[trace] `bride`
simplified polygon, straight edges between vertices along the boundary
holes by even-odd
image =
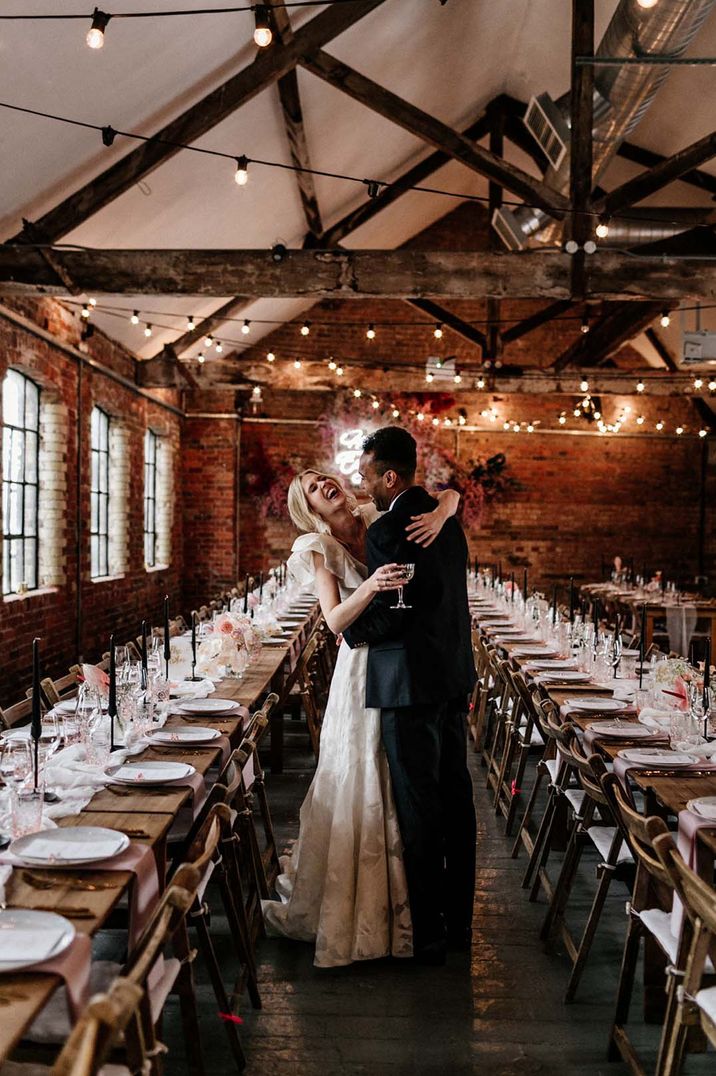
[[[262,901],[267,934],[315,942],[315,966],[331,967],[388,956],[412,956],[412,928],[400,837],[387,764],[381,744],[379,710],[364,707],[367,648],[351,649],[341,642],[322,724],[319,759],[314,778],[301,808],[299,837],[290,855],[281,858],[281,873],[275,886],[281,901]],[[364,552],[366,530],[379,514],[373,504],[358,506],[335,478],[314,470],[306,470],[292,480],[288,494],[289,515],[302,534],[295,541],[287,566],[298,582],[314,586],[328,628],[338,636],[359,616],[379,591],[396,589],[396,565],[385,565],[368,578]],[[435,511],[415,517],[407,529],[410,539],[428,546],[457,508],[460,496],[451,489],[440,493]]]

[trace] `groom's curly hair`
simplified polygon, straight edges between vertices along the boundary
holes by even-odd
[[[375,467],[381,476],[388,470],[394,470],[402,479],[409,480],[414,476],[417,465],[416,441],[406,429],[396,426],[382,427],[368,436],[363,443],[363,451],[372,455]]]

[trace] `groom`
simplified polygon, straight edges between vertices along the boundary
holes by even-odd
[[[422,963],[443,964],[447,945],[468,948],[474,891],[476,827],[471,784],[466,758],[466,710],[475,675],[466,584],[467,543],[459,523],[452,517],[429,547],[423,548],[406,538],[406,527],[416,515],[434,510],[437,503],[421,486],[415,485],[416,443],[410,434],[399,426],[380,429],[365,440],[360,465],[363,487],[384,514],[367,530],[368,572],[386,563],[415,563],[414,579],[405,588],[406,611],[395,609],[396,593],[379,594],[343,635],[349,647],[369,644],[365,706],[381,709],[382,738],[388,761],[401,833],[413,924],[415,958]]]

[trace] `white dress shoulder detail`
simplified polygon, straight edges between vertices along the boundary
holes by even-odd
[[[368,649],[350,649],[342,642],[333,675],[321,732],[320,755],[313,781],[300,810],[300,835],[290,855],[281,857],[281,873],[275,886],[281,901],[262,901],[267,933],[315,943],[315,965],[322,967],[340,966],[359,960],[412,955],[412,928],[401,841],[386,758],[381,744],[380,711],[364,707]],[[330,535],[314,534],[299,537],[288,563],[295,577],[304,582],[314,578],[313,552],[322,552],[327,566],[337,577],[342,597],[349,595],[364,578],[367,570]]]

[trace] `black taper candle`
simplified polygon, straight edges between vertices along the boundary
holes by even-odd
[[[528,595],[528,573],[526,567],[523,572],[523,597],[524,601],[527,601]]]
[[[575,599],[574,580],[572,576],[570,576],[569,583],[569,619],[570,623],[574,623],[575,609]]]
[[[556,625],[557,617],[557,584],[554,584],[553,588],[552,611],[552,623]]]
[[[39,741],[41,737],[42,729],[39,647],[40,639],[35,637],[32,646],[33,667],[31,724],[30,730],[33,743],[34,783],[34,791],[37,792],[39,787]]]
[[[263,602],[262,601],[263,585],[264,582],[263,571],[259,571],[259,603]]]
[[[110,723],[110,751],[116,750],[115,737],[115,720],[117,716],[117,695],[116,672],[115,637],[114,633],[110,634],[109,651],[109,683],[108,706],[108,715]]]
[[[616,615],[613,641],[614,639],[614,647],[615,657],[619,648],[619,644],[621,633],[621,618],[619,612]],[[616,680],[617,677],[619,662],[617,661],[614,665],[614,677]]]
[[[248,573],[245,577],[244,586],[244,591],[243,612],[245,615],[248,611],[248,604],[249,582],[249,577]]]
[[[498,562],[498,581],[501,585],[503,579],[502,566],[502,561]]]
[[[514,603],[515,587],[515,577],[514,572],[510,572],[510,601]]]
[[[196,612],[194,609],[191,614],[191,637],[192,659],[192,681],[195,677],[195,670],[197,657],[196,652]]]
[[[141,636],[142,640],[141,649],[141,668],[142,688],[146,691],[148,680],[148,662],[147,639],[147,625],[146,620],[142,620],[141,627]]]
[[[166,679],[169,680],[169,665],[171,652],[170,641],[170,635],[169,600],[169,596],[165,594],[164,605],[164,654]]]
[[[706,638],[705,647],[704,672],[703,682],[704,690],[708,690],[710,687],[710,675],[711,653],[711,638],[710,636]]]
[[[639,688],[642,689],[643,685],[643,673],[645,658],[646,620],[646,605],[642,603],[641,612],[640,637],[639,646],[639,659],[640,663],[639,682]]]
[[[479,564],[478,559],[476,556],[474,559],[474,574],[476,579],[478,577],[479,569]]]

